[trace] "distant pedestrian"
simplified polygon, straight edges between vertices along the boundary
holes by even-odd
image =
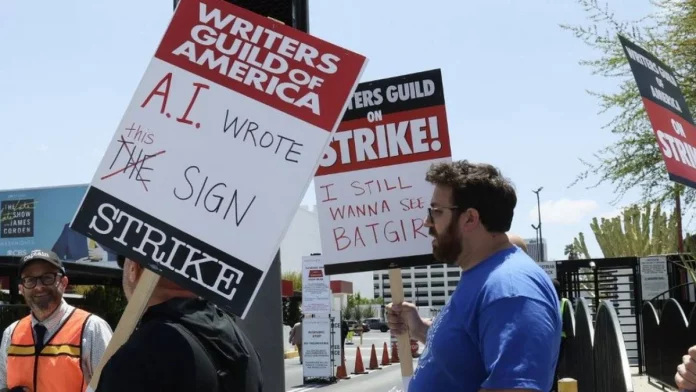
[[[516,246],[523,250],[526,254],[528,251],[526,243],[523,238],[518,235],[509,233],[507,233],[507,236],[510,242],[511,243]]]
[[[341,325],[341,331],[342,349],[343,357],[345,357],[345,342],[349,332],[349,328],[348,324],[346,320],[342,320]]]
[[[293,327],[290,332],[289,343],[297,347],[300,364],[304,363],[303,362],[302,349],[302,319],[296,323]]]

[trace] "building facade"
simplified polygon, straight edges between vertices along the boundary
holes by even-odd
[[[438,313],[452,295],[461,277],[461,268],[457,266],[449,266],[445,264],[437,264],[433,265],[405,268],[401,270],[405,300],[418,306],[421,316],[430,317]],[[373,272],[374,297],[383,297],[386,304],[392,301],[388,270]]]
[[[546,240],[542,239],[540,246],[538,239],[533,238],[531,239],[524,239],[527,246],[529,256],[537,262],[548,261],[548,253]],[[543,261],[542,256],[541,250],[543,246]]]

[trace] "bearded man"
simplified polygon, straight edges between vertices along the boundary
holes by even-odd
[[[562,324],[559,312],[559,302],[550,277],[525,252],[511,243],[506,233],[510,228],[517,201],[514,186],[494,167],[487,164],[475,164],[464,161],[434,164],[426,175],[426,180],[435,185],[426,223],[432,237],[433,256],[439,261],[457,265],[462,269],[461,278],[451,298],[432,321],[420,318],[413,303],[388,304],[388,325],[395,334],[408,333],[411,338],[424,342],[426,346],[409,385],[409,392],[444,391],[479,392],[486,391],[506,392],[550,391],[554,382],[554,372],[558,358]]]
[[[0,391],[10,390],[15,391],[21,390],[46,392],[85,391],[112,336],[112,329],[106,321],[97,316],[67,304],[63,298],[68,282],[64,266],[58,256],[53,251],[35,250],[22,258],[19,265],[20,284],[19,289],[32,313],[13,323],[4,331],[0,348]]]

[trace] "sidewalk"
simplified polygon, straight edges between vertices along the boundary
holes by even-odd
[[[677,390],[672,388],[667,387],[661,388],[654,379],[652,380],[652,384],[648,382],[648,375],[639,376],[637,375],[638,371],[636,367],[632,367],[631,369],[633,376],[632,375],[633,391],[636,392],[664,392],[668,391],[671,392]]]

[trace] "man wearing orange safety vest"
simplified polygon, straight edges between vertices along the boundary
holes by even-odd
[[[19,269],[20,280],[19,289],[32,313],[13,323],[4,331],[0,348],[0,392],[6,390],[25,390],[31,392],[44,392],[85,391],[90,380],[112,336],[112,329],[103,319],[67,304],[62,297],[69,282],[62,262],[53,251],[36,250],[21,259]]]

